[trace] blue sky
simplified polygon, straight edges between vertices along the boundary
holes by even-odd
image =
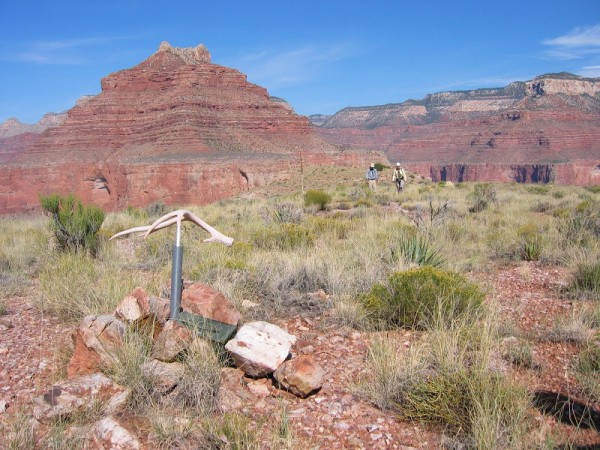
[[[221,1],[53,0],[0,0],[0,123],[13,116],[26,123],[35,123],[47,112],[61,112],[70,108],[81,95],[100,93],[100,79],[113,72],[135,66],[156,51],[161,41],[167,41],[177,47],[193,47],[203,42],[209,49],[213,62],[240,70],[253,82],[267,88],[270,94],[286,99],[299,114],[333,113],[346,106],[376,105],[423,98],[427,94],[441,91],[503,86],[514,80],[527,80],[544,73],[566,71],[585,76],[600,77],[600,0],[537,1],[495,0],[460,1],[442,0],[323,0]]]

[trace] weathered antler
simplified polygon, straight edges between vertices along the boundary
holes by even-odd
[[[212,236],[204,240],[203,242],[211,242],[218,241],[230,247],[233,243],[234,239],[224,235],[209,225],[188,210],[178,210],[167,214],[158,219],[152,224],[148,226],[137,227],[122,231],[112,236],[110,240],[115,238],[133,233],[141,233],[145,239],[149,234],[176,223],[180,226],[183,220],[188,220],[198,225],[210,234]]]

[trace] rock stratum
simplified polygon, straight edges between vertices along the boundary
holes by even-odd
[[[582,185],[600,184],[600,79],[584,78],[565,73],[544,75],[527,82],[514,82],[503,88],[485,89],[431,94],[420,100],[409,100],[403,103],[368,107],[348,107],[323,121],[319,116],[318,134],[330,143],[352,149],[383,150],[390,161],[401,161],[411,170],[438,181],[509,181]]]
[[[38,194],[73,192],[84,201],[97,204],[108,210],[120,209],[130,205],[140,207],[159,201],[172,205],[209,203],[253,187],[287,179],[299,164],[363,164],[372,156],[362,152],[342,151],[319,137],[306,117],[297,115],[285,101],[269,96],[266,89],[248,82],[245,75],[236,70],[211,63],[210,53],[203,45],[192,48],[176,48],[163,41],[156,53],[135,67],[110,74],[101,81],[102,93],[79,102],[58,121],[42,131],[20,127],[17,120],[6,121],[0,129],[0,213],[11,213],[39,208]]]

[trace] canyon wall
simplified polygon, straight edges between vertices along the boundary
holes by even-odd
[[[599,184],[597,170],[600,163],[600,80],[583,78],[563,73],[542,76],[527,82],[514,82],[503,88],[438,93],[429,95],[422,100],[410,100],[403,103],[369,107],[355,107],[345,108],[315,127],[322,138],[331,143],[350,149],[367,149],[384,151],[390,161],[401,161],[408,169],[437,180],[462,181],[507,181],[567,184]]]

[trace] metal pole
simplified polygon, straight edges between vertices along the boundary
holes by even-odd
[[[170,313],[169,318],[173,320],[177,320],[180,312],[181,306],[182,284],[183,284],[182,275],[182,270],[183,248],[181,245],[181,222],[177,221],[177,227],[175,244],[173,247],[171,283],[170,308]]]

